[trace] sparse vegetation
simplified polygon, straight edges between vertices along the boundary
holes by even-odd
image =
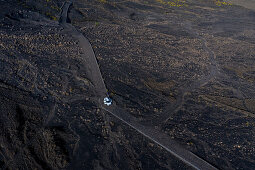
[[[187,0],[155,0],[161,4],[166,5],[167,5],[175,7],[187,6],[186,1]]]
[[[97,0],[101,3],[107,3],[107,0]]]
[[[215,4],[218,6],[228,5],[232,5],[232,3],[224,1],[216,0],[215,0]]]

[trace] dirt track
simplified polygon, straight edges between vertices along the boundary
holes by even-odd
[[[95,55],[91,46],[87,39],[80,33],[70,24],[65,21],[67,21],[68,9],[72,2],[67,2],[63,7],[63,8],[60,20],[60,24],[64,27],[66,32],[79,40],[79,45],[84,53],[84,60],[87,62],[86,67],[90,69],[88,69],[88,74],[96,90],[97,95],[100,107],[104,110],[116,117],[122,121],[136,130],[141,134],[159,145],[178,158],[184,162],[188,165],[196,169],[217,169],[211,165],[207,162],[188,151],[182,148],[182,147],[172,140],[169,137],[158,130],[141,124],[132,116],[122,109],[118,107],[115,103],[108,107],[104,105],[102,100],[107,94],[107,90],[104,83],[99,67],[97,63]],[[207,80],[204,80],[197,84],[199,85],[207,82]],[[213,73],[210,77],[214,77]],[[211,71],[214,72],[214,70]]]

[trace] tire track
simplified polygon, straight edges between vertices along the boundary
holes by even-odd
[[[184,27],[194,36],[202,41],[202,46],[203,50],[207,52],[209,56],[210,64],[210,70],[209,75],[204,75],[201,79],[196,81],[189,85],[180,88],[177,97],[176,102],[172,105],[165,107],[165,111],[158,116],[150,120],[150,122],[154,125],[158,125],[156,124],[163,123],[160,125],[164,125],[171,118],[173,114],[179,111],[183,105],[185,101],[185,95],[188,93],[205,85],[220,75],[219,69],[214,52],[208,47],[207,42],[204,37],[202,37],[196,32],[191,28],[191,23],[188,22],[184,24]]]

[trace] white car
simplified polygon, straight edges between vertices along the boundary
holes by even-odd
[[[105,97],[104,100],[104,104],[108,106],[110,106],[112,103],[112,99],[109,97]]]

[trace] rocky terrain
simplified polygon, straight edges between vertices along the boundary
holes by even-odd
[[[255,10],[218,0],[181,0],[127,0],[75,0],[70,8],[67,20],[90,41],[99,65],[106,87],[117,106],[123,109],[145,127],[157,129],[215,167],[221,169],[255,169],[255,136],[254,132],[255,118]],[[101,108],[96,98],[97,94],[93,81],[88,74],[88,63],[77,39],[67,33],[58,21],[65,0],[42,0],[38,1],[22,0],[1,0],[0,5],[4,10],[0,11],[0,121],[0,169],[193,169],[186,164],[146,137]]]

